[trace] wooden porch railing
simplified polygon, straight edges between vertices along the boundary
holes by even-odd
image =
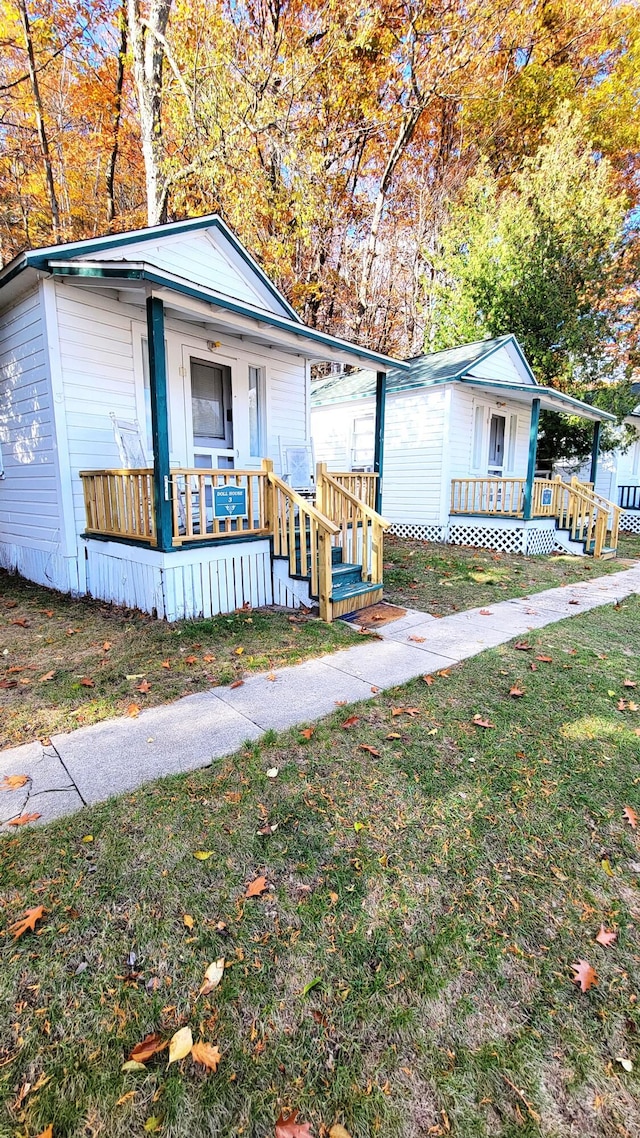
[[[320,618],[326,621],[332,621],[331,593],[332,578],[331,540],[340,532],[339,527],[274,473],[271,460],[262,460],[269,484],[268,517],[273,537],[274,555],[288,558],[290,576],[309,577],[311,595],[318,597]]]
[[[621,485],[619,488],[619,506],[624,510],[628,510],[633,511],[640,510],[640,485]]]
[[[332,479],[353,495],[372,509],[375,509],[378,474],[369,472],[339,472],[331,471],[330,475]]]
[[[339,535],[334,536],[333,543],[342,547],[344,561],[362,565],[362,580],[373,584],[383,584],[383,534],[390,524],[370,506],[341,484],[333,474],[327,471],[326,464],[321,463],[316,466],[317,508],[339,526]]]
[[[152,469],[114,469],[95,471],[80,471],[85,505],[86,532],[103,536],[136,540],[154,546],[156,543]]]
[[[196,468],[180,468],[171,470],[170,480],[173,521],[173,546],[180,546],[188,542],[209,541],[216,538],[238,535],[253,536],[270,534],[267,505],[267,472],[263,470],[211,470]],[[237,516],[231,514],[217,516],[215,491],[222,488],[244,490],[247,512]]]
[[[524,495],[525,479],[515,478],[461,478],[452,480],[450,513],[510,517],[522,517],[524,510]]]

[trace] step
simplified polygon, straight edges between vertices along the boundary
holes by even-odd
[[[343,553],[342,548],[338,546],[332,546],[331,551],[332,565],[337,565],[342,563]]]
[[[364,597],[371,593],[378,592],[381,590],[381,585],[359,581],[360,582],[351,582],[342,586],[333,586],[331,600],[335,602],[339,601],[354,600]],[[354,609],[363,605],[354,605]]]
[[[333,564],[332,569],[333,588],[341,587],[353,582],[362,582],[362,565],[343,562]]]

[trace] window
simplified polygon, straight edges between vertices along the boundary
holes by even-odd
[[[265,449],[264,438],[264,374],[263,369],[253,366],[249,366],[249,417],[250,451],[251,457],[262,457]]]
[[[358,417],[353,420],[351,456],[351,468],[356,470],[373,469],[374,459],[374,447],[375,417],[371,415]]]
[[[507,459],[507,470],[512,473],[515,469],[515,463],[518,422],[517,415],[511,414],[509,420],[509,435]]]
[[[504,463],[504,450],[506,418],[502,415],[492,414],[490,421],[488,470],[489,474],[495,473],[502,474]]]
[[[476,406],[475,410],[474,423],[473,454],[473,470],[480,470],[482,462],[483,440],[483,426],[485,409],[481,406]]]

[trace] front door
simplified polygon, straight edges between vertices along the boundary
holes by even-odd
[[[193,435],[194,465],[198,467],[220,469],[234,466],[234,451],[231,378],[231,368],[188,354],[188,373],[190,377],[191,408]]]
[[[504,469],[505,426],[506,424],[505,416],[492,413],[490,423],[488,465],[488,476],[502,476]]]

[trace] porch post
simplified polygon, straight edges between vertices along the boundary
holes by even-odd
[[[172,548],[172,511],[168,493],[168,481],[170,470],[169,455],[168,402],[164,339],[164,313],[162,299],[148,296],[146,303],[148,339],[153,455],[153,480],[157,549],[169,552]]]
[[[523,516],[524,520],[530,520],[532,511],[533,489],[536,465],[540,403],[539,397],[532,400],[527,475],[524,489]]]
[[[597,475],[598,462],[602,425],[602,421],[598,420],[594,422],[593,435],[589,481],[595,486]]]
[[[385,403],[386,399],[386,372],[379,370],[376,374],[376,406],[374,448],[374,471],[377,475],[375,507],[377,512],[381,514],[382,504],[382,488],[384,444]]]

